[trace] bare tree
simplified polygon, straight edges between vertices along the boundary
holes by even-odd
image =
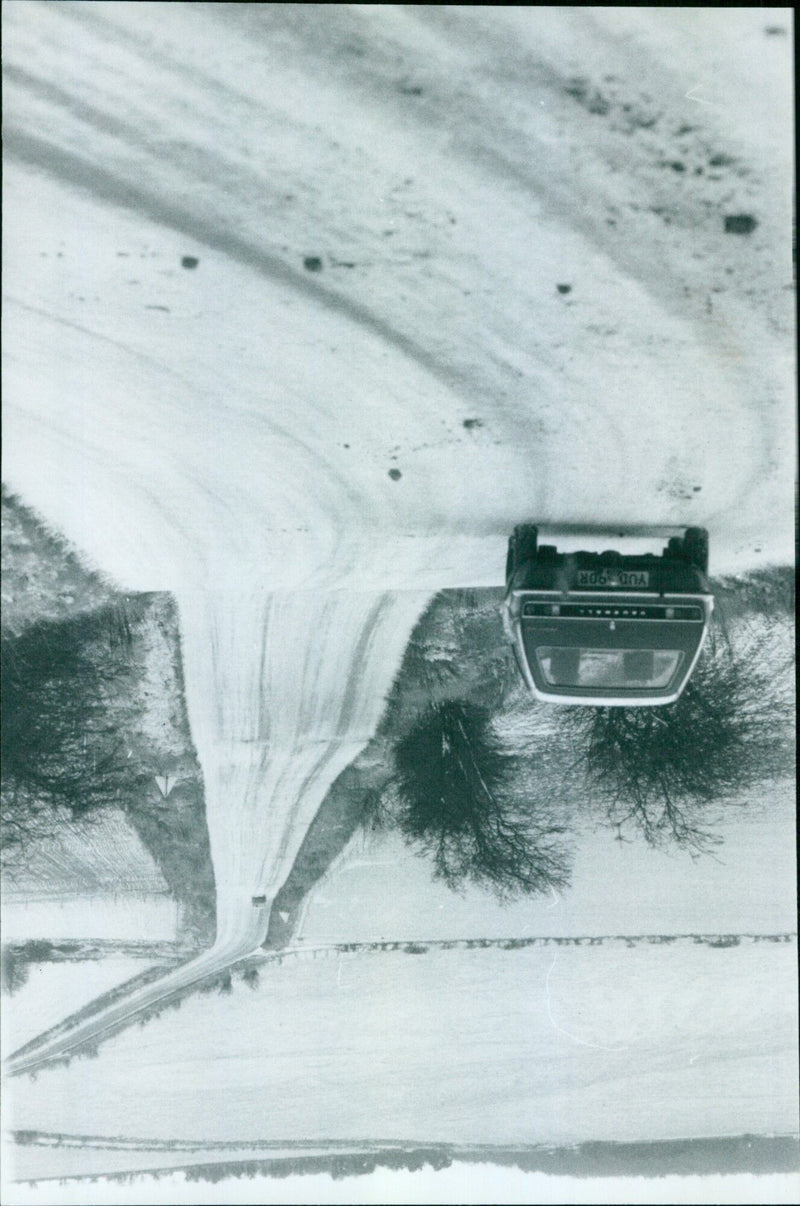
[[[433,857],[436,876],[456,890],[469,881],[490,889],[503,899],[565,887],[569,879],[569,858],[562,839],[565,832],[543,805],[521,801],[513,789],[516,760],[505,753],[492,730],[489,712],[465,701],[446,700],[429,708],[409,733],[397,743],[394,753],[395,770],[390,791],[382,796],[378,816],[383,825],[394,824],[412,846]]]
[[[757,634],[738,652],[712,632],[708,646],[681,698],[670,706],[651,708],[576,708],[563,711],[563,721],[575,744],[590,787],[605,799],[609,818],[621,834],[632,826],[639,829],[649,843],[656,845],[672,842],[697,853],[708,850],[718,843],[709,806],[730,798],[765,774],[780,768],[786,742],[784,734],[792,706],[787,691],[786,667],[777,666],[768,655],[766,638]]]
[[[12,995],[25,985],[28,980],[31,966],[30,961],[15,948],[5,945],[0,953],[0,989],[3,994]]]

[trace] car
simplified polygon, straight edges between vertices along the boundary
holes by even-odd
[[[632,707],[664,705],[677,701],[699,659],[715,603],[708,579],[709,537],[705,528],[691,527],[671,537],[660,551],[633,555],[614,550],[559,552],[556,545],[538,544],[539,528],[532,523],[517,526],[509,540],[506,568],[506,592],[502,607],[503,624],[525,682],[536,699],[553,704]]]

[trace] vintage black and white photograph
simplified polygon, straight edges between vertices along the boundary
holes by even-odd
[[[506,6],[3,0],[2,902],[3,1200],[6,1204],[795,1202],[800,1191],[794,704],[796,381],[793,9],[784,7]]]

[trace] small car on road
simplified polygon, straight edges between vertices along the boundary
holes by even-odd
[[[502,610],[505,630],[523,677],[535,698],[548,703],[599,706],[651,706],[672,703],[680,696],[696,664],[710,624],[714,602],[708,578],[709,538],[705,528],[691,527],[670,538],[660,552],[632,555],[612,550],[600,552],[559,552],[555,545],[539,545],[537,525],[517,525],[509,541],[506,569],[506,593]]]

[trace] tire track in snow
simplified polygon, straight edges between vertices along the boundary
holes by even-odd
[[[209,813],[221,890],[220,925],[216,946],[193,962],[118,1009],[70,1040],[73,1046],[130,1018],[134,1013],[242,957],[258,947],[268,921],[268,909],[253,909],[250,896],[266,886],[268,897],[290,864],[293,849],[340,765],[348,763],[369,735],[397,660],[420,600],[366,610],[342,601],[333,604],[309,640],[309,616],[266,600],[209,603],[210,615],[198,618],[196,599],[185,589],[180,600],[185,655],[191,681],[190,712],[211,794]],[[6,155],[74,191],[183,235],[376,337],[377,343],[401,353],[435,379],[477,402],[484,399],[469,374],[443,359],[364,302],[343,295],[290,267],[283,259],[192,206],[176,202],[123,171],[114,171],[93,160],[70,144],[46,139],[25,124],[24,107],[21,121],[14,112],[5,136]],[[17,68],[16,81],[32,95],[161,164],[169,158],[134,127]],[[125,481],[109,467],[112,496],[130,490],[132,517],[143,499],[169,533],[139,532],[139,539],[172,554],[177,529],[196,560],[202,561],[201,542],[176,493],[165,499],[151,480]],[[466,140],[457,149],[462,161],[486,163],[491,184],[509,180],[520,193],[543,187],[541,173],[532,172],[489,141],[482,149]],[[179,465],[183,486],[193,485],[190,498],[230,505],[222,539],[235,540],[236,499],[244,503],[241,520],[261,524],[265,508],[203,477],[196,466]],[[340,530],[347,515],[343,474],[331,483],[327,553],[357,570],[359,555],[370,552],[365,542],[348,545]],[[268,721],[266,733],[242,733],[237,726],[242,716],[255,716],[259,726]],[[63,6],[70,18],[95,18],[93,9]],[[289,722],[287,700],[298,683],[302,689]],[[161,56],[161,64],[190,78],[184,65]],[[341,658],[325,665],[325,639]],[[231,699],[242,710],[228,715],[223,708]],[[347,503],[352,510],[362,499],[350,493]],[[312,450],[311,463],[324,461],[318,449]],[[131,37],[109,25],[113,38]],[[570,197],[570,220],[575,223],[575,204]],[[324,509],[317,500],[316,513],[322,523]],[[187,172],[190,185],[197,182],[197,172]],[[360,694],[370,707],[358,709]],[[224,202],[223,181],[215,181]],[[62,440],[75,438],[65,429]]]
[[[439,358],[360,302],[336,292],[292,268],[282,259],[233,231],[224,229],[201,215],[158,196],[74,153],[37,136],[9,125],[4,128],[4,147],[7,158],[43,171],[73,189],[78,189],[105,203],[126,209],[155,223],[181,234],[342,317],[366,330],[422,368],[435,380],[475,401],[480,401],[483,395],[475,392],[469,376],[451,365],[444,365]]]
[[[307,647],[308,614],[295,597],[243,598],[255,610],[270,641],[265,658],[251,658],[252,619],[229,598],[209,613],[207,599],[198,613],[195,598],[180,600],[187,698],[194,739],[204,772],[207,814],[218,896],[218,932],[214,945],[200,956],[63,1033],[9,1059],[8,1073],[18,1074],[117,1032],[136,1016],[260,949],[267,935],[272,898],[287,875],[310,822],[332,782],[369,741],[382,711],[384,700],[411,629],[428,596],[420,593],[362,597],[360,613],[346,592],[316,599],[311,594],[301,596],[320,642]],[[253,731],[253,722],[264,713],[255,700],[273,701],[277,688],[294,680],[294,689],[284,695],[266,736]],[[228,646],[209,638],[208,626],[224,625]],[[252,896],[266,895],[267,904],[254,908]],[[209,649],[224,663],[209,665]],[[350,671],[343,691],[340,667]],[[299,665],[294,659],[298,647],[306,654]],[[337,656],[325,657],[330,642]]]

